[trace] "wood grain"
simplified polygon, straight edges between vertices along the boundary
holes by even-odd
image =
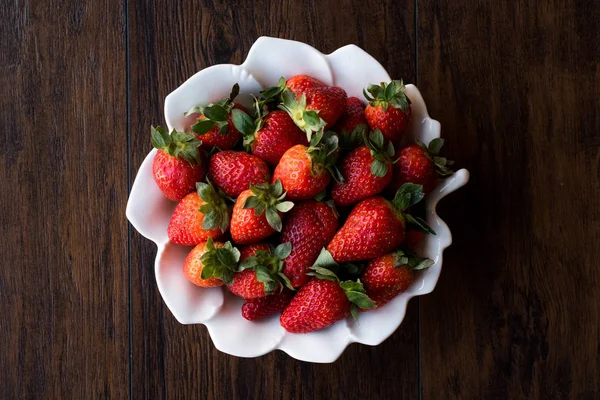
[[[415,77],[414,8],[391,1],[346,2],[342,7],[335,1],[301,2],[288,1],[278,2],[229,2],[225,4],[208,1],[180,4],[164,1],[132,1],[130,5],[131,37],[132,175],[150,149],[149,124],[162,122],[163,98],[190,76],[202,68],[219,63],[241,63],[256,38],[265,35],[305,41],[324,52],[330,52],[345,44],[356,43],[380,60],[395,75],[413,81]],[[215,349],[204,326],[181,326],[173,317],[160,298],[155,282],[153,264],[156,250],[154,246],[134,232],[132,237],[133,309],[133,393],[142,398],[192,398],[229,399],[236,398],[257,399],[278,398],[295,399],[320,397],[327,398],[416,398],[418,393],[418,310],[416,302],[410,302],[407,317],[398,332],[377,348],[352,345],[336,363],[329,365],[315,365],[294,360],[279,351],[257,359],[241,359],[222,354]]]
[[[78,1],[0,2],[0,138],[0,183],[1,266],[0,271],[0,399],[76,398],[343,399],[552,399],[556,398],[597,399],[600,392],[600,275],[598,267],[600,232],[600,4],[592,0],[569,2],[420,0],[416,2],[328,0],[267,2],[134,0]],[[262,35],[302,40],[327,53],[353,42],[380,60],[393,76],[418,83],[432,116],[441,121],[449,155],[472,173],[469,185],[444,200],[438,209],[453,231],[454,243],[445,254],[443,272],[435,292],[409,304],[406,319],[398,331],[377,348],[352,344],[335,364],[317,365],[296,361],[279,351],[257,359],[239,359],[216,351],[204,326],[181,326],[159,298],[153,268],[156,247],[127,226],[124,214],[129,184],[150,148],[149,125],[163,122],[163,98],[195,72],[214,63],[241,63],[254,40]]]
[[[600,162],[600,46],[600,3],[591,1],[538,3],[527,1],[502,2],[480,1],[470,2],[419,0],[419,82],[431,114],[441,122],[448,145],[447,152],[473,173],[469,185],[440,206],[440,213],[453,229],[455,244],[446,252],[443,275],[434,293],[420,301],[423,398],[492,399],[598,398],[600,391],[600,305],[600,275],[598,268],[600,229],[600,214],[598,210]]]
[[[127,398],[129,394],[127,224],[123,213],[127,195],[126,68],[123,3],[117,0],[101,3],[90,1],[67,2],[45,0],[33,2],[0,2],[0,88],[1,163],[0,224],[2,231],[0,281],[0,339],[0,399],[78,398]]]

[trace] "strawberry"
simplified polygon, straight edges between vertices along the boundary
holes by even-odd
[[[282,155],[290,148],[298,144],[308,145],[308,141],[303,133],[294,123],[290,117],[286,112],[280,110],[269,112],[265,115],[260,117],[254,122],[249,115],[239,110],[233,110],[233,122],[237,129],[244,134],[244,144],[246,148],[269,164],[275,166],[279,161]]]
[[[288,331],[294,333],[306,333],[328,327],[352,314],[357,318],[357,308],[366,309],[374,307],[375,303],[366,295],[362,284],[358,281],[348,281],[340,282],[336,274],[329,269],[332,265],[336,265],[329,253],[324,248],[312,269],[315,276],[305,285],[300,288],[297,293],[283,312],[280,318],[281,325]]]
[[[247,189],[252,185],[263,183],[268,183],[270,180],[270,172],[268,167],[264,161],[258,157],[241,151],[234,151],[228,150],[216,153],[210,158],[208,173],[212,182],[226,194],[233,198],[238,197],[241,192]]]
[[[417,246],[423,241],[425,234],[425,233],[419,230],[413,229],[408,229],[405,234],[405,237],[403,242],[403,246],[407,248],[412,250],[413,249]]]
[[[196,135],[202,142],[202,148],[209,150],[215,147],[223,150],[233,148],[240,138],[241,134],[234,125],[232,119],[232,110],[235,109],[243,111],[244,107],[239,104],[232,102],[239,93],[239,85],[236,83],[233,87],[229,97],[222,100],[214,104],[210,104],[204,107],[198,106],[192,108],[186,115],[199,114],[197,121],[191,128]]]
[[[287,150],[281,158],[273,174],[273,180],[280,180],[287,194],[287,198],[291,200],[303,200],[310,199],[326,189],[331,180],[332,174],[338,180],[343,180],[335,165],[338,154],[338,139],[335,133],[319,131],[311,140],[311,146],[297,145]]]
[[[295,294],[291,290],[283,289],[283,290],[272,295],[260,298],[246,300],[242,306],[242,316],[246,319],[252,321],[264,318],[276,313],[281,312],[285,309]]]
[[[325,202],[311,200],[296,204],[285,219],[281,235],[281,241],[291,243],[292,248],[291,253],[285,260],[284,274],[290,279],[293,287],[299,287],[305,284],[310,278],[307,273],[317,258],[322,248],[327,245],[338,229],[338,218],[333,208]]]
[[[327,247],[336,261],[340,263],[345,262],[366,260],[381,256],[399,246],[404,238],[406,223],[429,233],[436,234],[422,219],[405,213],[406,209],[422,200],[424,194],[421,185],[405,184],[398,191],[392,202],[380,197],[372,197],[362,201],[354,207],[343,226],[335,235]]]
[[[381,192],[389,183],[392,177],[392,161],[391,157],[395,154],[391,141],[384,145],[384,137],[378,130],[371,133],[369,138],[365,132],[364,139],[365,145],[358,148],[349,153],[343,160],[341,166],[341,172],[344,178],[344,183],[335,183],[332,190],[332,197],[336,204],[343,206],[350,205]]]
[[[365,110],[365,114],[368,124],[372,130],[379,129],[387,140],[390,140],[394,145],[398,145],[403,135],[407,128],[411,115],[410,100],[405,93],[405,87],[402,80],[395,80],[387,84],[382,81],[381,85],[368,85],[367,90],[363,90],[363,94],[369,102]]]
[[[367,294],[376,304],[376,308],[379,308],[407,289],[414,279],[414,271],[425,269],[434,264],[433,260],[419,257],[410,253],[399,250],[374,259],[370,261],[362,274],[361,279]]]
[[[247,244],[259,241],[271,235],[276,231],[280,232],[282,227],[281,214],[290,210],[295,205],[289,201],[280,201],[286,198],[280,181],[277,181],[273,184],[261,184],[253,186],[241,193],[237,199],[233,209],[231,221],[231,235],[233,240],[239,244]]]
[[[255,257],[258,251],[271,252],[273,247],[269,244],[264,242],[259,242],[243,246],[239,248],[240,252],[240,262],[241,262],[250,257]]]
[[[282,290],[284,286],[293,289],[288,279],[282,272],[284,262],[283,261],[291,252],[291,243],[285,243],[277,246],[272,252],[270,248],[264,251],[264,244],[256,245],[251,245],[252,250],[243,252],[245,256],[241,261],[234,276],[233,283],[228,286],[229,290],[236,295],[246,299],[253,299],[267,296],[273,294],[277,289]]]
[[[297,75],[285,81],[285,86],[291,90],[295,93],[303,93],[308,90],[318,88],[327,87],[324,83],[317,79],[307,75]]]
[[[398,160],[393,169],[393,176],[388,189],[394,192],[405,183],[413,183],[422,185],[426,194],[433,189],[437,175],[444,177],[453,174],[453,171],[446,166],[454,164],[453,162],[443,157],[438,156],[440,150],[444,143],[444,139],[436,138],[431,141],[428,146],[418,140],[418,144],[408,146],[403,148],[398,151],[395,157]]]
[[[356,97],[350,97],[347,102],[346,109],[336,124],[334,130],[338,133],[341,147],[345,149],[353,149],[363,144],[362,132],[367,128],[367,123],[364,112],[364,107],[360,99]]]
[[[211,287],[220,286],[224,283],[230,283],[233,278],[233,272],[240,257],[240,252],[229,243],[213,242],[212,238],[208,238],[207,242],[202,242],[192,249],[184,261],[184,276],[191,282],[198,286],[207,287]]]
[[[196,245],[210,238],[220,238],[225,232],[229,224],[229,210],[223,198],[210,184],[199,182],[196,184],[197,191],[191,193],[184,197],[176,207],[171,218],[168,228],[168,234],[169,238],[173,243],[191,246]]]
[[[153,161],[152,170],[154,179],[159,188],[170,200],[179,201],[186,195],[194,190],[197,181],[202,181],[207,173],[203,160],[203,154],[199,149],[201,141],[190,135],[175,130],[170,134],[163,128],[159,126],[151,129],[152,145],[158,149]]]
[[[304,90],[304,86],[299,86],[295,89],[284,90],[281,95],[283,102],[280,108],[288,112],[290,116],[299,128],[306,132],[308,139],[310,140],[312,133],[322,128],[331,129],[343,113],[346,107],[347,99],[346,91],[338,87],[310,87]]]

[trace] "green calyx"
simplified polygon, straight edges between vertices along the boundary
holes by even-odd
[[[368,136],[368,128],[366,124],[358,124],[352,132],[342,131],[340,135],[339,145],[341,149],[348,151],[356,148],[364,144],[364,135],[367,134]]]
[[[418,145],[422,148],[429,159],[434,163],[435,169],[438,174],[443,177],[451,175],[454,171],[447,167],[455,163],[451,160],[449,160],[444,157],[440,157],[439,153],[445,141],[441,138],[435,138],[430,142],[428,146],[421,141],[417,140]]]
[[[189,110],[185,115],[188,116],[195,113],[202,114],[205,118],[197,121],[191,128],[193,132],[199,135],[205,134],[217,125],[219,134],[225,135],[227,133],[228,125],[227,119],[234,106],[233,101],[239,93],[239,86],[236,82],[232,88],[231,92],[228,98],[223,99],[216,103],[205,106],[196,106]]]
[[[412,206],[420,202],[424,197],[424,193],[422,185],[410,183],[404,183],[397,191],[392,202],[397,211],[402,213],[403,216],[407,223],[413,227],[413,228],[422,232],[435,235],[435,231],[422,219],[418,217],[414,217],[405,211]]]
[[[411,270],[421,270],[426,269],[433,265],[434,261],[428,258],[424,258],[419,256],[414,253],[407,250],[402,250],[398,249],[394,254],[394,268],[404,267]]]
[[[281,95],[286,87],[285,85],[287,81],[285,77],[280,77],[277,85],[260,91],[261,98],[255,100],[255,106],[258,111],[257,116],[262,113],[268,112],[271,109],[276,107],[281,101]]]
[[[374,159],[371,165],[371,173],[377,177],[384,177],[388,172],[389,166],[394,163],[393,159],[395,152],[393,144],[389,141],[386,141],[383,135],[378,128],[369,135],[365,129],[363,132],[363,138],[365,145],[369,148],[371,155]]]
[[[226,242],[223,247],[218,248],[214,246],[212,238],[208,238],[206,245],[206,252],[202,255],[201,259],[203,266],[201,274],[201,279],[208,279],[212,277],[220,279],[226,284],[230,285],[233,281],[234,272],[236,269],[240,257],[240,253],[238,249],[232,246],[231,242]]]
[[[306,97],[304,94],[298,99],[296,99],[296,95],[290,90],[286,88],[281,94],[283,103],[279,105],[279,108],[287,112],[297,126],[307,134],[307,138],[310,143],[313,133],[322,129],[326,126],[326,122],[319,116],[318,111],[306,109]]]
[[[243,136],[243,144],[246,150],[250,151],[252,142],[255,140],[256,134],[262,127],[264,117],[269,111],[262,112],[259,103],[261,101],[255,98],[256,116],[255,120],[242,110],[236,109],[232,110],[232,121],[237,130],[241,132]]]
[[[313,271],[308,274],[319,279],[324,279],[338,282],[340,286],[344,291],[347,298],[352,305],[351,309],[351,313],[354,318],[358,320],[358,308],[365,309],[374,308],[376,305],[374,301],[368,297],[364,288],[359,279],[355,281],[351,280],[341,281],[333,270],[339,267],[333,258],[330,252],[323,248],[314,264],[310,269]]]
[[[264,284],[264,290],[266,294],[273,294],[276,289],[283,290],[284,286],[291,290],[295,290],[287,277],[283,272],[284,263],[284,259],[290,255],[292,248],[292,244],[288,242],[279,245],[272,251],[268,251],[260,250],[256,251],[255,256],[249,257],[243,260],[238,266],[237,271],[240,272],[245,269],[249,269],[255,271],[257,280]]]
[[[323,168],[327,169],[335,180],[339,183],[343,183],[344,181],[343,177],[336,165],[338,159],[339,153],[338,145],[339,139],[336,133],[331,131],[324,132],[321,128],[311,139],[310,146],[308,147],[307,152],[311,158],[313,172],[316,176],[316,169]]]
[[[402,80],[394,80],[389,83],[382,82],[380,85],[369,84],[365,91],[363,88],[363,93],[371,106],[376,107],[380,106],[385,112],[390,105],[407,113],[408,108],[411,103],[409,98],[405,95],[405,86]]]
[[[196,183],[197,192],[199,196],[205,203],[201,206],[199,210],[204,216],[202,223],[202,229],[209,230],[219,228],[222,232],[226,231],[229,225],[229,219],[230,211],[228,206],[225,201],[226,195],[221,191],[216,189],[207,177],[207,183],[201,182]]]
[[[151,137],[152,145],[156,148],[163,151],[172,156],[184,160],[193,165],[199,165],[202,161],[199,147],[203,142],[194,136],[181,131],[173,130],[170,135],[165,128],[159,126],[155,127],[151,126]]]
[[[261,129],[264,118],[281,100],[281,94],[285,88],[286,79],[281,77],[277,86],[271,87],[260,91],[260,98],[254,97],[254,118],[242,111],[235,109],[232,112],[232,121],[237,130],[243,134],[243,143],[246,150],[250,152],[250,147],[256,136],[256,133]]]
[[[287,194],[283,191],[282,182],[278,180],[272,184],[267,183],[251,186],[250,189],[253,195],[249,196],[245,201],[242,207],[245,209],[254,209],[254,215],[257,216],[264,214],[269,225],[279,233],[282,228],[282,221],[279,213],[283,213],[292,209],[294,205],[291,201],[282,201]]]

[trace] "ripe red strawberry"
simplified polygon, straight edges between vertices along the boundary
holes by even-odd
[[[405,87],[402,80],[395,80],[387,84],[382,82],[381,85],[368,85],[367,90],[362,92],[369,102],[365,110],[366,119],[369,125],[372,130],[379,129],[387,140],[390,140],[394,145],[398,145],[402,137],[408,126],[411,113],[410,100],[405,93]]]
[[[293,289],[288,279],[282,272],[285,257],[289,256],[291,249],[290,243],[284,243],[276,247],[272,252],[270,248],[263,250],[264,244],[253,246],[252,251],[245,251],[243,255],[253,254],[242,259],[234,276],[233,282],[227,288],[236,295],[246,299],[252,299],[264,297],[273,294],[277,290],[282,290],[284,286]]]
[[[259,241],[271,235],[276,231],[281,231],[282,226],[281,217],[281,213],[287,212],[293,207],[293,203],[289,201],[282,201],[285,195],[280,181],[276,181],[273,185],[261,184],[253,186],[250,189],[243,191],[237,199],[233,209],[230,228],[232,239],[239,244],[247,244]]]
[[[395,157],[398,160],[393,169],[393,177],[388,187],[393,193],[405,183],[413,183],[422,185],[426,194],[434,188],[437,175],[444,176],[452,175],[453,171],[446,166],[454,164],[453,162],[437,155],[443,145],[444,140],[440,138],[436,138],[430,142],[428,147],[422,142],[402,148],[398,151]]]
[[[324,83],[317,79],[307,75],[297,75],[285,81],[285,86],[291,90],[295,93],[303,93],[307,90],[322,87],[327,87]]]
[[[298,127],[307,133],[309,140],[313,132],[320,130],[320,128],[331,129],[343,113],[346,107],[347,99],[347,94],[342,88],[325,86],[317,87],[308,87],[301,85],[296,85],[295,89],[283,90],[282,95],[283,104],[281,108],[288,112]]]
[[[287,306],[295,294],[290,290],[284,288],[281,292],[277,292],[272,295],[260,298],[246,300],[242,306],[242,316],[246,319],[251,321],[258,320],[283,311]]]
[[[345,149],[353,149],[363,144],[362,132],[367,128],[367,123],[364,111],[364,107],[360,99],[356,97],[349,97],[348,101],[344,112],[333,129],[338,133],[341,147]]]
[[[391,202],[381,197],[372,197],[362,201],[353,208],[345,223],[332,239],[327,248],[338,263],[366,260],[378,257],[398,247],[403,241],[407,222],[416,227],[429,233],[434,233],[423,220],[403,212],[407,209],[421,200],[424,196],[421,185],[406,184],[399,189],[393,201]]]
[[[348,281],[340,282],[334,272],[327,268],[332,266],[331,254],[324,250],[319,257],[313,268],[315,275],[306,285],[302,286],[281,315],[280,324],[288,331],[294,333],[306,333],[325,328],[347,317],[351,312],[356,317],[356,307],[367,309],[374,307],[375,303],[365,294],[365,290],[360,282]],[[324,257],[327,261],[323,262]]]
[[[174,131],[170,134],[163,128],[159,126],[157,128],[151,127],[152,142],[153,146],[158,149],[153,161],[152,170],[153,176],[156,183],[165,196],[171,200],[178,201],[194,190],[197,182],[203,180],[206,174],[203,151],[198,150],[201,142],[193,136],[180,131]]]
[[[425,234],[425,233],[419,230],[413,229],[408,229],[405,234],[405,237],[403,243],[402,243],[404,248],[405,247],[409,249],[414,249],[423,241]]]
[[[343,206],[350,205],[381,192],[389,183],[392,177],[392,160],[391,158],[394,154],[394,149],[389,141],[385,146],[383,137],[380,131],[376,131],[371,134],[370,138],[364,137],[365,145],[358,148],[349,153],[343,160],[341,166],[341,172],[344,178],[344,183],[335,183],[332,190],[332,197],[336,204]]]
[[[280,180],[287,194],[287,198],[291,200],[306,200],[314,197],[327,188],[333,174],[337,180],[343,180],[335,165],[338,154],[338,137],[332,132],[325,132],[320,131],[311,139],[311,146],[297,145],[287,150],[281,158],[273,174],[273,181]]]
[[[174,243],[184,245],[193,246],[205,241],[209,238],[220,238],[225,232],[229,224],[229,210],[224,200],[215,190],[211,185],[200,182],[197,185],[197,192],[193,192],[184,197],[176,207],[171,218],[168,228],[168,235],[170,240]]]
[[[281,235],[281,241],[291,243],[292,247],[291,254],[285,260],[284,274],[290,279],[293,287],[301,287],[311,278],[306,274],[314,263],[323,247],[327,245],[337,231],[338,225],[338,218],[333,208],[325,202],[311,200],[296,204],[285,219]]]
[[[209,150],[216,146],[222,150],[233,148],[240,138],[241,134],[234,125],[232,119],[232,110],[236,109],[244,111],[244,107],[238,103],[232,102],[239,93],[239,85],[236,83],[233,87],[230,96],[214,104],[210,104],[204,107],[198,106],[191,109],[186,115],[195,114],[199,114],[197,121],[191,128],[196,135],[202,142],[202,148]]]
[[[304,134],[294,123],[290,117],[286,112],[279,110],[267,113],[264,117],[260,117],[257,121],[253,121],[247,114],[241,111],[234,110],[233,115],[233,122],[237,128],[244,134],[244,145],[255,155],[259,157],[271,165],[277,165],[281,157],[287,150],[295,145],[300,144],[307,145],[308,141]]]
[[[263,183],[268,183],[270,180],[270,172],[268,167],[264,161],[258,157],[242,151],[233,151],[229,150],[215,153],[211,158],[209,164],[209,176],[212,182],[226,194],[231,197],[236,198],[243,191],[247,189],[252,185]]]
[[[398,250],[370,261],[362,274],[361,279],[367,294],[376,304],[376,308],[379,308],[407,289],[414,280],[414,271],[425,269],[433,265],[433,260],[426,259]]]
[[[270,244],[263,242],[255,243],[239,247],[240,253],[240,262],[241,262],[250,257],[256,256],[256,253],[260,251],[271,252],[272,248]]]
[[[198,286],[205,287],[210,287],[221,286],[222,284],[231,282],[233,276],[233,272],[237,265],[240,255],[239,251],[232,246],[230,242],[225,243],[217,242],[213,242],[210,237],[206,242],[202,242],[192,249],[184,261],[183,271],[186,279]]]

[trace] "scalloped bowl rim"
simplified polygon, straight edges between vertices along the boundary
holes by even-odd
[[[183,324],[201,323],[206,326],[216,348],[223,352],[240,357],[257,357],[278,349],[299,360],[323,363],[335,361],[350,343],[360,343],[375,346],[387,339],[399,326],[403,320],[408,302],[411,298],[429,293],[434,289],[441,272],[443,252],[452,242],[451,232],[443,220],[437,215],[436,206],[442,198],[466,184],[469,179],[469,171],[462,169],[441,181],[426,199],[426,219],[439,234],[435,237],[428,237],[420,250],[436,263],[428,270],[422,272],[408,290],[380,309],[361,314],[361,324],[345,319],[324,330],[300,335],[286,332],[278,325],[278,316],[269,317],[267,323],[242,321],[233,313],[241,302],[220,288],[212,289],[188,288],[175,271],[162,264],[170,262],[178,265],[188,248],[171,244],[166,235],[165,216],[169,216],[175,204],[162,196],[151,177],[151,166],[156,150],[152,149],[141,165],[132,187],[126,210],[127,218],[138,232],[158,245],[155,266],[157,283],[161,296],[177,320]],[[353,95],[365,100],[359,90],[370,77],[377,76],[371,82],[391,80],[386,71],[373,57],[355,45],[348,45],[326,55],[304,43],[261,36],[252,46],[245,61],[241,65],[221,64],[206,68],[195,74],[167,96],[165,100],[165,118],[169,129],[185,129],[189,123],[181,114],[193,105],[204,104],[225,97],[235,80],[239,82],[243,93],[255,92],[261,88],[275,84],[278,77],[305,73],[316,77],[331,85],[336,84],[347,90],[349,96]],[[427,142],[440,135],[440,123],[429,116],[426,106],[418,89],[412,85],[407,85],[407,93],[412,102],[413,116],[407,138],[414,135]],[[180,297],[180,290],[195,300],[200,299],[200,306],[191,309]],[[246,340],[255,340],[256,350],[245,345]],[[247,332],[234,337],[230,333],[235,330]],[[212,96],[203,95],[198,90],[199,86]],[[198,297],[196,290],[209,290]],[[249,97],[245,96],[241,103],[248,104]],[[160,215],[160,225],[154,221]]]

